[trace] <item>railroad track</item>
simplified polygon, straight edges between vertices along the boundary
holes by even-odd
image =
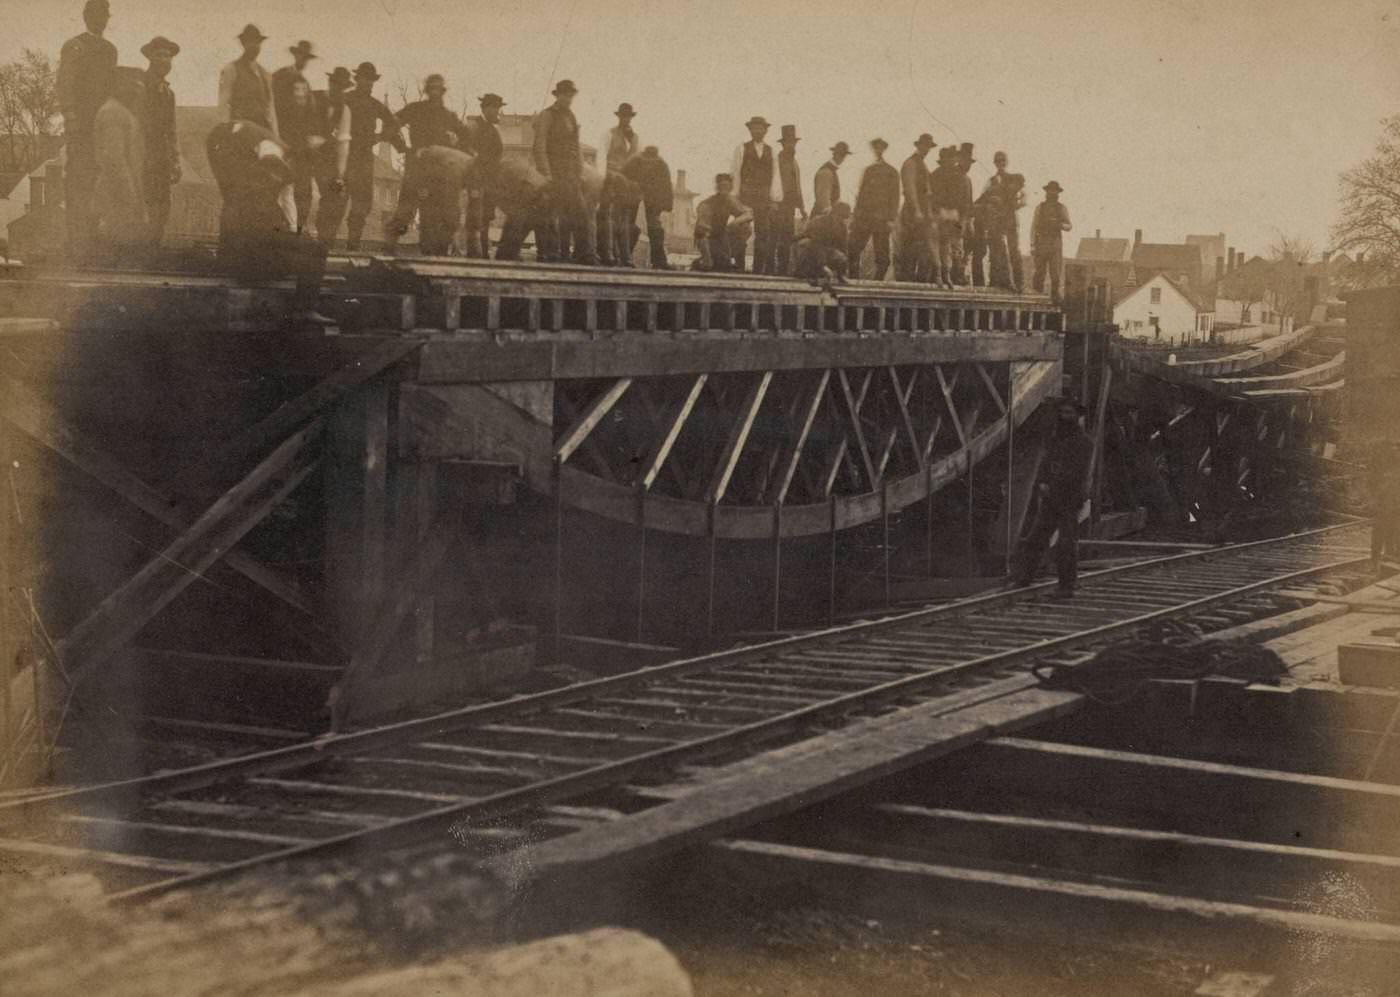
[[[1191,617],[1216,630],[1298,606],[1296,597],[1269,593],[1313,575],[1353,571],[1365,561],[1366,525],[1351,523],[1275,539],[1168,556],[1087,574],[1074,601],[1051,599],[1052,582],[695,657],[527,695],[132,779],[46,792],[0,802],[0,856],[98,871],[114,900],[134,901],[201,884],[269,863],[322,856],[353,846],[379,851],[447,832],[469,848],[494,854],[573,830],[607,815],[591,804],[600,791],[638,784],[662,784],[701,760],[732,760],[799,740],[842,718],[886,712],[956,694],[962,706],[997,698],[1033,661],[1068,660],[1146,624],[1169,617]]]

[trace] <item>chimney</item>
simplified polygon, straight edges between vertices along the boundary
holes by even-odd
[[[1135,230],[1134,241],[1135,246],[1142,243],[1143,239],[1143,233],[1141,228]]]
[[[1095,239],[1098,240],[1102,238],[1101,233],[1101,229],[1095,229]]]
[[[35,173],[29,177],[29,201],[28,210],[33,212],[46,206],[46,176]]]
[[[1237,266],[1236,251],[1235,247],[1230,247],[1228,250],[1227,273],[1233,273]]]
[[[676,181],[675,185],[676,189],[683,191],[688,190],[686,182],[686,170],[682,169],[678,169],[676,172]]]
[[[1332,256],[1332,250],[1323,250],[1321,257],[1321,262],[1325,265],[1329,264]]]
[[[1215,259],[1215,278],[1218,282],[1225,274],[1225,258],[1218,256]]]

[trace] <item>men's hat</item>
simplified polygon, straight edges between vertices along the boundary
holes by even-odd
[[[110,7],[109,0],[87,0],[84,7],[84,15],[95,13],[105,13],[110,14]]]
[[[354,74],[356,78],[366,78],[377,81],[380,77],[375,66],[372,62],[366,61],[360,64],[356,69]]]
[[[916,140],[914,145],[919,148],[932,148],[937,145],[930,133],[922,133]]]
[[[308,59],[315,59],[319,57],[314,53],[313,44],[307,40],[301,40],[296,45],[289,48],[289,52],[295,56],[303,56]]]
[[[1003,151],[997,151],[994,155],[994,162],[1008,162],[1008,154]]]
[[[761,116],[754,116],[745,123],[746,127],[758,126],[767,127],[771,127],[769,122]]]
[[[140,48],[141,54],[149,59],[154,57],[155,53],[162,50],[166,51],[173,57],[179,54],[180,46],[163,36],[157,36]]]
[[[483,106],[505,106],[506,102],[497,94],[488,92],[487,94],[483,95],[478,98],[479,103]]]
[[[715,183],[718,184],[727,181],[732,182],[733,178],[732,174],[726,173],[720,173],[715,176]]]
[[[830,150],[833,154],[844,154],[849,155],[851,151],[849,145],[843,141],[839,141],[831,147]]]
[[[443,91],[447,89],[445,78],[442,74],[434,73],[427,76],[424,81],[424,88],[425,90],[435,85],[442,87]]]
[[[353,81],[350,71],[345,67],[337,67],[331,72],[326,75],[330,81],[347,85]]]
[[[796,133],[796,129],[795,125],[789,124],[781,126],[781,137],[780,141],[787,142],[796,142],[800,140]]]
[[[940,162],[950,162],[956,160],[958,156],[958,150],[951,146],[944,146],[939,151],[938,158]]]
[[[579,91],[573,81],[568,79],[563,79],[558,82],[552,92],[553,95],[558,96],[568,94],[577,94]]]
[[[960,144],[959,153],[960,156],[965,156],[971,162],[976,162],[973,153],[974,145],[970,142],[965,142]]]
[[[878,137],[870,141],[871,148],[877,148],[882,151],[889,147],[889,143],[882,138]]]
[[[254,25],[249,22],[243,29],[238,36],[239,41],[245,41],[254,40],[261,41],[266,40],[268,36],[263,35],[259,29]]]
[[[615,115],[620,117],[625,116],[635,116],[637,112],[634,109],[630,103],[625,102],[620,104],[615,112]]]
[[[1044,186],[1044,190],[1048,192],[1059,193],[1064,190],[1058,182],[1052,180]]]

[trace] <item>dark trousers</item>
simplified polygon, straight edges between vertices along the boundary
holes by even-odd
[[[784,276],[791,276],[795,269],[794,247],[797,239],[797,208],[786,205],[782,205],[774,210],[774,219],[772,227],[773,239],[773,273]]]
[[[1051,299],[1055,301],[1059,301],[1063,266],[1063,254],[1061,240],[1057,237],[1052,241],[1048,240],[1039,244],[1033,251],[1034,272],[1033,277],[1033,287],[1036,292],[1044,292],[1047,274],[1049,278]]]
[[[775,265],[775,234],[776,218],[773,207],[766,197],[754,195],[747,197],[741,195],[740,200],[753,211],[754,249],[752,265],[752,272],[756,274],[765,274],[774,272]],[[743,245],[734,246],[734,261],[737,269],[743,270],[745,250]]]
[[[276,192],[225,192],[220,221],[220,258],[238,279],[250,282],[275,280],[290,276],[296,279],[296,289],[292,303],[294,310],[306,310],[315,308],[326,265],[326,248],[304,235],[288,230],[286,220],[276,202]]]
[[[634,242],[632,234],[638,209],[636,205],[624,205],[608,202],[600,203],[596,216],[597,234],[597,255],[603,265],[632,266],[631,248]]]
[[[823,269],[829,269],[836,278],[845,278],[848,266],[848,259],[845,251],[808,238],[803,238],[797,242],[797,276],[812,281],[820,280],[824,276]]]
[[[91,133],[68,134],[64,182],[65,220],[68,256],[73,259],[80,259],[88,251],[95,228],[91,205],[98,176],[97,163]]]
[[[588,211],[580,176],[556,176],[551,184],[549,233],[536,233],[543,258],[567,260],[572,252],[573,261],[588,264],[597,262],[595,246],[595,220],[592,213]]]
[[[972,226],[966,241],[966,251],[971,263],[971,286],[987,286],[986,261],[990,245],[987,228],[983,223],[977,223]]]
[[[882,220],[867,217],[855,216],[852,222],[847,253],[848,262],[853,276],[861,276],[861,259],[867,242],[873,242],[875,261],[875,280],[882,281],[886,279],[891,261],[891,243],[890,232],[891,224]]]
[[[314,187],[319,186],[316,182],[319,167],[315,157],[309,154],[293,156],[291,162],[293,174],[293,197],[297,213],[297,231],[303,231],[309,223]],[[323,198],[326,193],[322,190]]]
[[[490,258],[490,228],[496,214],[496,205],[494,192],[488,188],[470,190],[467,209],[466,254],[469,258]]]
[[[347,249],[352,252],[360,250],[367,221],[373,209],[374,196],[374,169],[375,159],[372,149],[368,152],[352,150],[346,171],[346,191],[348,198],[349,210],[347,226]]]
[[[1031,527],[1022,542],[1019,554],[1018,582],[1030,584],[1046,555],[1051,537],[1058,531],[1058,539],[1055,550],[1058,581],[1061,588],[1072,589],[1077,581],[1077,559],[1078,513],[1082,503],[1073,497],[1059,498],[1041,495],[1039,499]]]
[[[904,281],[933,281],[938,279],[938,270],[941,260],[939,240],[936,233],[935,222],[927,218],[920,220],[915,212],[902,207],[899,231],[899,249],[896,265],[896,279]]]
[[[168,179],[148,177],[146,185],[146,200],[148,223],[148,243],[151,249],[160,247],[171,210],[171,186]]]
[[[456,184],[438,183],[427,186],[420,200],[420,250],[424,255],[443,256],[448,254],[454,238],[461,226],[462,212],[460,190]]]
[[[995,231],[999,242],[1003,247],[1009,264],[1011,287],[1019,289],[1024,286],[1023,265],[1019,241],[1019,230],[1017,218],[1014,213],[999,223]]]
[[[537,259],[543,261],[547,259],[541,240],[550,223],[544,215],[524,210],[513,210],[506,213],[500,240],[497,245],[496,260],[520,261],[521,257],[521,250],[526,239],[532,231],[536,234]]]
[[[388,237],[390,241],[397,241],[409,231],[414,221],[422,212],[428,196],[428,190],[421,177],[421,168],[415,156],[411,154],[405,157],[403,176],[394,213],[389,225]],[[428,248],[421,246],[424,236],[420,231],[420,248],[424,253],[428,253]],[[423,226],[427,226],[427,219],[423,217]]]
[[[665,243],[665,231],[661,221],[661,214],[665,209],[644,204],[645,224],[650,247],[650,261],[653,268],[664,267],[668,262]],[[635,247],[640,238],[641,231],[636,222],[638,211],[635,207],[630,210],[627,225],[630,235],[628,247],[629,260],[635,253]]]

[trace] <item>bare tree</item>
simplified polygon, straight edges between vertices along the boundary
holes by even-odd
[[[1273,306],[1281,317],[1295,316],[1304,307],[1306,300],[1306,278],[1315,254],[1314,243],[1301,236],[1279,232],[1274,242],[1268,249],[1270,266],[1266,283],[1267,290],[1272,292]]]
[[[1339,181],[1341,213],[1331,233],[1337,250],[1349,253],[1360,262],[1348,269],[1348,279],[1363,286],[1400,281],[1400,114],[1385,119],[1380,139],[1372,156],[1341,174]]]
[[[32,167],[45,153],[45,140],[57,133],[58,106],[55,70],[47,54],[26,48],[20,59],[0,66],[0,128],[4,135],[4,146],[0,150],[4,169],[23,170]]]

